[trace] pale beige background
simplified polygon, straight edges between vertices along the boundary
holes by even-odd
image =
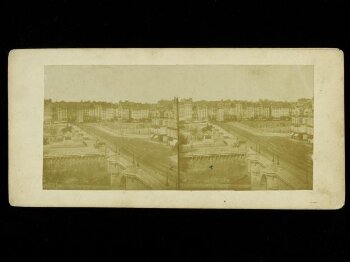
[[[334,209],[342,207],[345,195],[344,144],[344,114],[343,53],[336,49],[45,49],[37,50],[13,50],[9,56],[9,197],[11,205],[20,206],[84,206],[107,207],[147,207],[200,208],[272,208],[295,209]],[[108,191],[42,190],[43,133],[44,65],[218,65],[218,64],[241,65],[314,65],[314,99],[315,103],[314,128],[314,186],[312,191],[167,191]]]
[[[194,101],[203,100],[211,101],[225,99],[256,101],[262,99],[285,101],[296,101],[301,98],[313,98],[313,66],[307,65],[257,65],[217,65],[115,65],[111,66],[99,65],[57,65],[45,66],[45,89],[44,93],[45,99],[51,99],[55,101],[96,101],[117,102],[121,100],[126,100],[145,103],[155,103],[162,99],[171,99],[175,97],[184,98],[191,97]]]

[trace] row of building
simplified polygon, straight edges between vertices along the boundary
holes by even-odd
[[[44,123],[63,122],[91,122],[115,120],[130,121],[149,121],[154,118],[170,118],[174,117],[173,103],[166,107],[164,106],[159,107],[157,104],[147,104],[128,102],[120,102],[116,104],[112,103],[100,102],[53,102],[50,100],[44,100]]]
[[[295,139],[305,141],[312,144],[313,143],[314,125],[314,99],[299,99],[295,105],[292,110],[291,117],[291,123],[292,123],[291,127],[292,137]]]
[[[137,103],[126,101],[117,103],[93,102],[53,102],[50,100],[45,100],[44,107],[45,114],[44,119],[45,123],[56,122],[88,122],[113,120],[130,121],[150,121],[156,118],[176,118],[177,110],[178,105],[179,121],[225,121],[247,119],[290,119],[295,103],[261,100],[257,102],[237,101],[192,101],[192,99],[183,99],[179,101],[175,100],[163,100],[155,104],[149,104]]]
[[[180,101],[179,107],[180,111],[180,116],[183,115],[184,120],[200,120],[223,121],[247,119],[286,119],[290,118],[293,104],[289,102],[282,102],[262,100],[257,102],[241,101],[210,101],[212,102],[204,101],[198,101],[193,103],[191,99]]]
[[[296,102],[288,102],[261,100],[257,102],[224,100],[218,101],[193,101],[190,99],[172,100],[162,100],[155,104],[138,103],[127,101],[122,101],[118,103],[94,102],[53,102],[50,100],[45,100],[44,105],[44,123],[71,122],[87,122],[108,121],[115,120],[128,122],[133,121],[138,122],[147,121],[151,122],[155,134],[166,135],[173,138],[177,138],[177,120],[185,122],[198,121],[227,121],[251,119],[262,120],[291,120],[291,130],[293,138],[313,143],[313,99],[300,99]],[[177,113],[179,114],[178,120]]]

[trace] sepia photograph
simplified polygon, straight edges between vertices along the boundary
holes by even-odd
[[[303,209],[338,209],[344,204],[345,191],[344,116],[344,66],[343,53],[337,49],[160,49],[65,49],[13,50],[9,56],[9,197],[11,205],[63,207],[202,208]]]
[[[44,69],[43,168],[43,189],[54,190],[261,190],[313,190],[314,66],[308,65],[46,65]]]
[[[45,1],[10,1],[2,9],[4,13],[1,47],[3,92],[4,136],[3,167],[7,168],[1,186],[0,235],[6,245],[2,250],[12,261],[23,254],[27,259],[31,255],[45,261],[53,257],[72,258],[82,262],[87,257],[103,261],[102,256],[117,258],[138,254],[144,259],[162,251],[178,262],[187,258],[197,261],[203,255],[207,260],[256,261],[350,261],[350,218],[346,194],[346,129],[347,91],[345,84],[349,42],[346,32],[350,13],[344,1],[225,1],[221,0],[165,2],[139,1],[106,1],[86,2],[49,0]]]

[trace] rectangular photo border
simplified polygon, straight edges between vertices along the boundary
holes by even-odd
[[[345,190],[344,105],[344,77],[343,52],[337,49],[204,49],[60,49],[12,50],[9,55],[9,194],[10,204],[14,206],[63,207],[142,207],[165,208],[232,208],[255,209],[337,209],[344,206]],[[215,65],[219,64],[238,65],[314,65],[314,145],[313,190],[243,191],[212,190],[208,191],[170,191],[156,190],[148,191],[142,190],[94,191],[76,190],[42,190],[43,132],[42,128],[44,100],[44,65],[180,65]]]

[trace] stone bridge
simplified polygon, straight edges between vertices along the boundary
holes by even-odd
[[[280,180],[278,176],[280,171],[280,167],[277,163],[270,161],[263,157],[252,149],[246,150],[237,150],[233,152],[211,153],[185,153],[180,159],[187,160],[190,167],[195,168],[201,165],[209,164],[210,165],[218,165],[225,166],[225,163],[230,163],[235,162],[247,166],[247,174],[250,178],[251,186],[251,190],[275,190],[280,188],[279,184]]]
[[[251,190],[275,190],[280,189],[280,184],[279,174],[281,169],[279,165],[275,162],[270,161],[264,158],[260,155],[253,151],[251,151],[247,156],[246,160],[248,165],[248,172],[250,177],[251,183]]]

